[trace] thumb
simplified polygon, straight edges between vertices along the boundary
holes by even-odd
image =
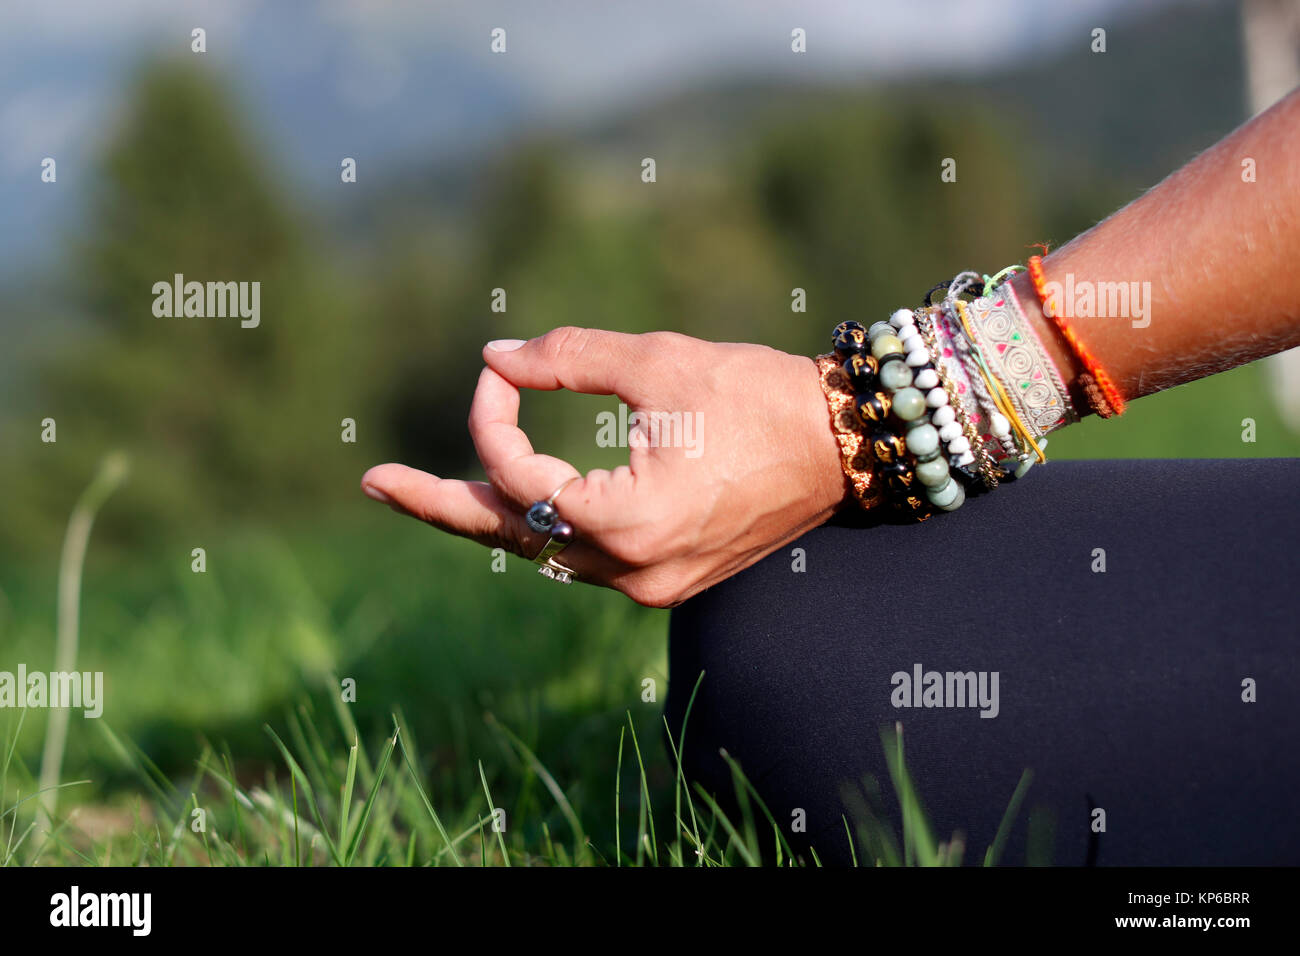
[[[485,363],[514,386],[537,390],[565,389],[586,394],[616,395],[633,405],[646,403],[651,386],[646,372],[654,354],[648,342],[649,336],[574,327],[559,327],[531,340],[506,339],[489,342],[482,351]]]

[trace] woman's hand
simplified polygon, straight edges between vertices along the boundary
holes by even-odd
[[[362,479],[362,489],[373,498],[442,529],[532,559],[548,540],[528,527],[523,512],[579,472],[568,462],[536,453],[517,423],[521,388],[618,395],[633,412],[678,414],[693,419],[692,448],[661,433],[661,444],[643,447],[651,436],[644,420],[629,439],[629,465],[591,472],[568,485],[554,503],[561,517],[575,527],[575,539],[557,558],[581,580],[615,588],[642,604],[667,608],[724,579],[826,520],[846,496],[846,486],[816,367],[809,359],[750,344],[714,344],[667,331],[633,335],[581,328],[558,328],[530,341],[490,342],[470,413],[469,428],[489,483],[441,478],[397,464],[374,466]]]

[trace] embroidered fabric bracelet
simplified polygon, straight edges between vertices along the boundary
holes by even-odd
[[[985,384],[987,393],[994,406],[988,415],[993,433],[1005,442],[1004,423],[1009,425],[1014,431],[1013,437],[1018,457],[1022,462],[1027,460],[1031,451],[1038,462],[1047,461],[1042,449],[1024,422],[1019,409],[1011,400],[1002,381],[989,367],[983,351],[975,341],[975,335],[969,315],[970,309],[965,301],[958,299],[952,301],[952,306],[966,335],[971,355],[974,360],[979,377]]]
[[[1079,420],[1059,371],[1052,362],[1019,302],[1010,283],[1004,283],[989,296],[976,299],[968,308],[973,332],[990,371],[1002,381],[1023,422],[1036,440],[1052,431]]]

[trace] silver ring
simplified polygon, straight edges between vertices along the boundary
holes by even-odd
[[[566,480],[546,499],[546,503],[553,505],[555,500],[562,491],[570,484],[574,481],[579,480],[580,475],[575,475]]]

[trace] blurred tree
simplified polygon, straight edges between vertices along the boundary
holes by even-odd
[[[1017,160],[1005,151],[993,116],[974,104],[940,104],[898,97],[887,101],[865,98],[828,98],[828,104],[795,120],[773,125],[756,146],[750,165],[756,202],[773,229],[784,239],[785,254],[808,292],[819,346],[825,330],[843,317],[873,322],[901,303],[919,303],[919,292],[967,267],[991,270],[1022,257],[1023,237],[1029,234],[1024,198],[1017,199]],[[952,160],[956,181],[942,180],[943,163]]]
[[[341,272],[324,263],[306,240],[310,226],[282,199],[268,151],[254,144],[212,77],[188,64],[159,63],[140,72],[128,114],[105,151],[93,189],[90,224],[74,244],[66,267],[68,292],[86,318],[40,374],[41,403],[59,422],[59,444],[50,448],[37,483],[49,491],[43,501],[58,515],[104,449],[122,446],[137,462],[123,501],[105,515],[107,534],[153,533],[159,527],[192,529],[233,516],[318,508],[330,498],[353,494],[363,456],[341,440],[343,418],[356,419],[360,438],[379,438],[383,430],[372,410],[368,330],[356,319],[357,297]],[[153,285],[180,273],[187,281],[260,283],[260,325],[243,329],[238,317],[155,317]]]

